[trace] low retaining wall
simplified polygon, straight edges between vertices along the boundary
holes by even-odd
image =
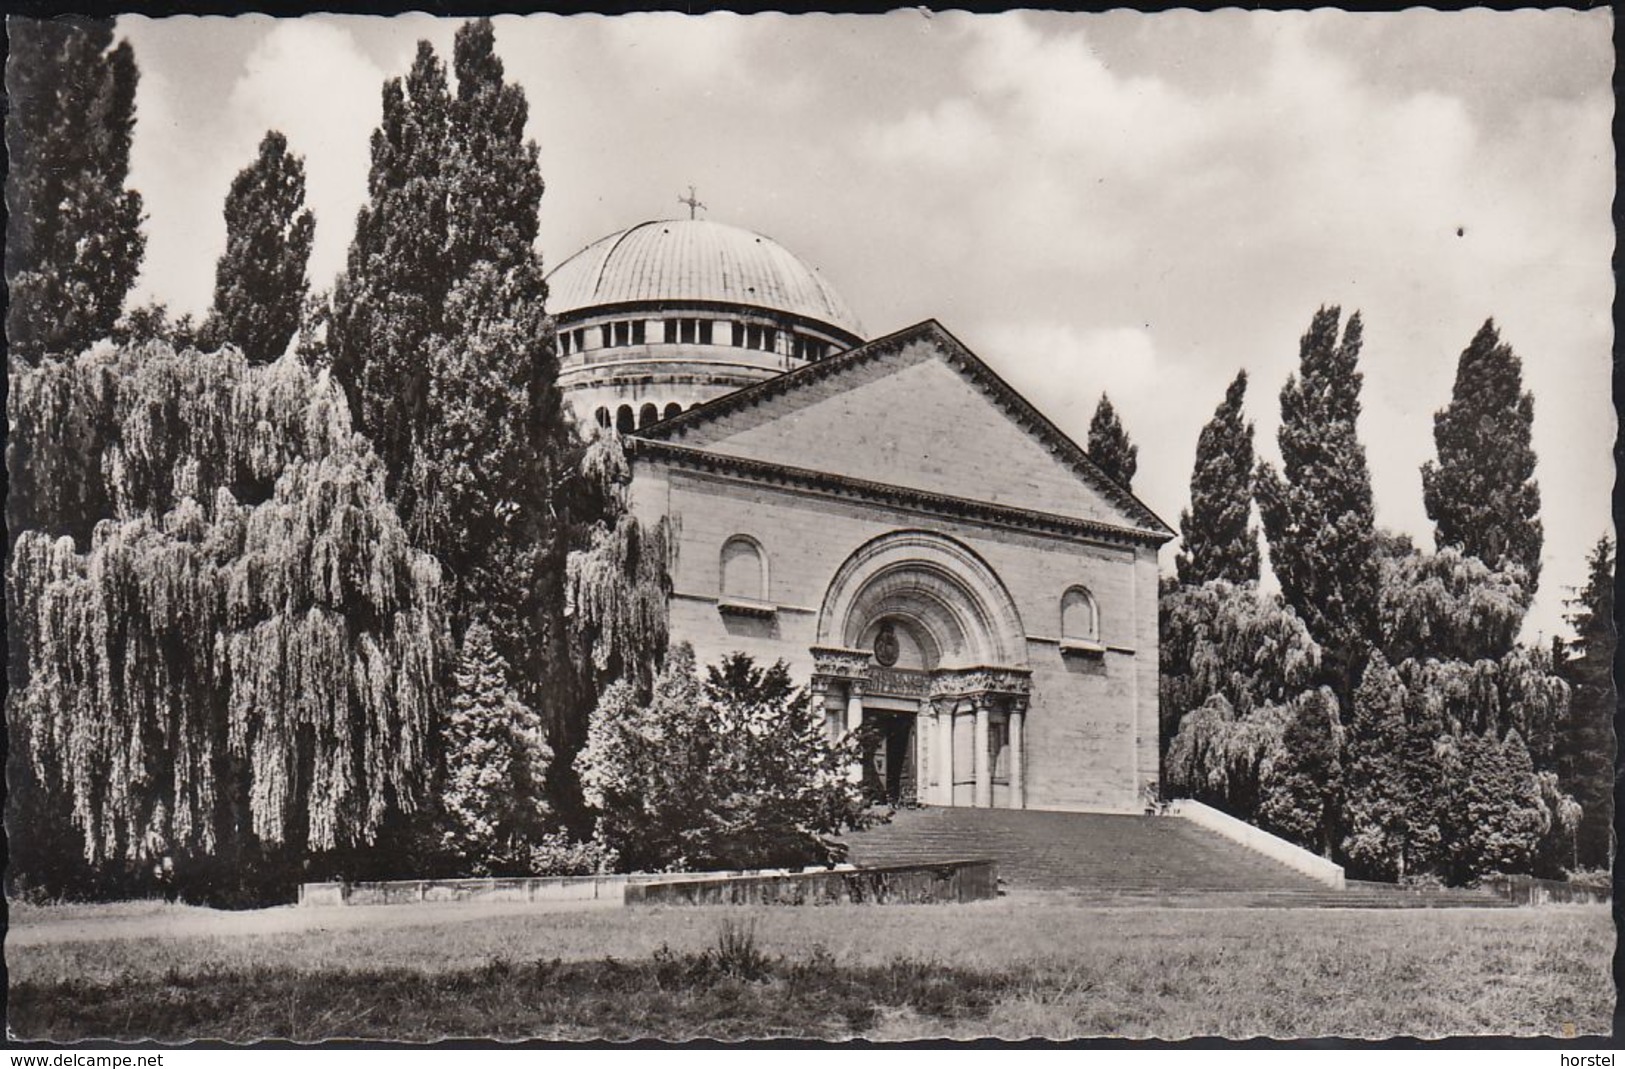
[[[299,885],[298,906],[361,906],[474,901],[491,902],[599,901],[607,906],[661,902],[719,903],[774,902],[793,904],[835,902],[963,902],[997,895],[996,872],[992,861],[973,860],[857,869],[850,866],[797,872],[784,870],[633,874],[574,877],[487,878],[309,883]]]
[[[1344,868],[1320,856],[1245,822],[1202,803],[1186,798],[1168,803],[1167,813],[1187,820],[1249,848],[1334,888],[1341,889],[1345,886]]]
[[[714,905],[871,903],[878,904],[961,903],[997,897],[996,864],[990,860],[969,860],[932,863],[713,879],[669,880],[627,885],[624,900],[628,904]]]
[[[1482,888],[1520,905],[1541,905],[1557,903],[1605,903],[1611,900],[1611,893],[1604,888],[1525,876],[1488,876],[1479,881]]]
[[[622,900],[624,884],[632,877],[621,876],[498,878],[305,883],[299,886],[299,906],[382,905],[430,902],[479,901],[500,902],[572,901],[608,899],[618,903]]]

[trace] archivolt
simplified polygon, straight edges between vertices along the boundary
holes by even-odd
[[[974,551],[949,537],[925,531],[907,530],[888,533],[860,546],[838,569],[827,590],[819,616],[818,644],[857,648],[875,621],[890,616],[909,621],[925,634],[942,667],[981,665],[1022,666],[1025,662],[1025,632],[1013,600],[996,574]]]

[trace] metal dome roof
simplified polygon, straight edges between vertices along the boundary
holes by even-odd
[[[861,338],[863,328],[843,298],[805,262],[768,237],[710,220],[664,220],[646,222],[598,240],[564,261],[548,275],[550,312],[562,316],[596,306],[655,301],[705,301],[757,307],[792,314],[839,328]]]

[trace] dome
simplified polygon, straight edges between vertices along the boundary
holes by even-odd
[[[761,308],[828,325],[862,339],[862,326],[844,300],[812,267],[768,237],[711,220],[665,220],[646,222],[594,242],[559,265],[548,275],[550,312],[562,319],[592,307],[650,302],[702,302]]]

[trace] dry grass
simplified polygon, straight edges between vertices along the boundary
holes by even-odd
[[[164,932],[161,914],[140,938],[92,939],[10,947],[13,1030],[64,1039],[98,1026],[120,1036],[397,1036],[407,1020],[420,1040],[448,1034],[557,1037],[851,1035],[897,1040],[930,1036],[1347,1036],[1606,1033],[1611,1030],[1613,927],[1606,907],[1438,911],[1110,910],[1034,896],[959,907],[682,908],[484,916],[473,922],[457,906],[413,913],[409,928],[394,907],[348,911],[346,927],[312,931],[183,937]],[[692,964],[717,954],[723,920],[735,922],[733,952],[771,962],[752,977]],[[753,923],[753,946],[738,945]]]

